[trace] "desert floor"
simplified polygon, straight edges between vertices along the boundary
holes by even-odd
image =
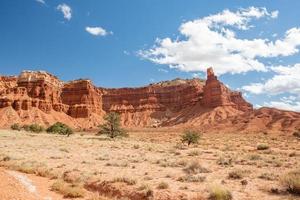
[[[217,187],[227,189],[235,200],[285,200],[300,199],[300,197],[287,193],[280,180],[286,172],[300,168],[300,140],[290,135],[240,134],[204,134],[197,145],[186,146],[181,144],[179,131],[164,129],[143,129],[129,131],[129,137],[112,140],[104,136],[96,136],[90,133],[77,133],[69,137],[44,133],[40,134],[29,133],[21,131],[0,130],[0,200],[16,199],[25,200],[37,199],[51,200],[68,199],[72,196],[83,196],[77,199],[97,200],[104,199],[199,199],[208,199],[212,189]],[[258,150],[257,145],[264,144],[270,148],[264,150]]]

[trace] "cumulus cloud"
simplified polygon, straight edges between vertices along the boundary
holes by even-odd
[[[37,2],[41,4],[45,4],[44,5],[46,4],[45,0],[34,0]]]
[[[172,68],[175,68],[184,71],[205,71],[207,67],[213,66],[217,74],[232,73],[242,73],[250,71],[266,71],[267,69],[264,63],[259,60],[261,58],[267,58],[279,56],[287,56],[295,54],[299,51],[297,47],[300,45],[300,29],[296,28],[292,28],[285,33],[284,37],[273,41],[258,38],[252,39],[241,39],[236,36],[236,30],[245,31],[253,27],[250,23],[253,19],[268,18],[270,19],[278,17],[278,11],[269,12],[266,8],[262,8],[250,7],[251,8],[237,10],[236,12],[225,10],[220,13],[184,23],[180,26],[179,31],[184,38],[173,40],[171,38],[157,39],[155,44],[151,49],[145,50],[141,50],[139,53],[140,56],[155,63],[168,65]]]
[[[272,101],[268,103],[266,103],[263,105],[270,107],[274,107],[280,109],[292,111],[296,111],[300,112],[300,103],[298,100],[297,102],[297,97],[293,96],[288,96],[290,97],[284,97],[279,100],[281,101]]]
[[[86,27],[85,30],[89,33],[95,36],[105,36],[109,34],[109,32],[108,32],[104,29],[101,27]]]
[[[262,83],[253,83],[246,86],[243,86],[242,89],[255,94],[266,94],[275,95],[285,93],[296,94],[300,94],[300,64],[296,64],[292,66],[279,66],[269,68],[276,74],[271,78]]]
[[[59,4],[56,9],[62,12],[65,19],[70,20],[71,20],[72,16],[72,10],[70,6],[64,3],[63,4]]]

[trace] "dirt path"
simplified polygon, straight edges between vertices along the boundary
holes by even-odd
[[[3,200],[59,200],[63,199],[61,196],[49,190],[50,183],[48,179],[31,175],[24,174],[19,172],[5,170],[0,168],[0,199]]]

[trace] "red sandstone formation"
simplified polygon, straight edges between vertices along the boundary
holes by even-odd
[[[199,79],[186,80],[176,79],[174,80],[153,84],[146,87],[136,88],[106,89],[103,89],[104,92],[103,97],[103,110],[107,112],[114,111],[122,114],[123,124],[127,126],[157,126],[163,121],[169,119],[172,114],[183,110],[194,105],[202,99],[203,89],[204,82]]]
[[[210,107],[212,108],[228,106],[236,108],[238,110],[246,111],[250,111],[253,110],[253,106],[249,103],[244,100],[240,92],[233,92],[217,79],[217,77],[215,76],[212,68],[208,68],[207,71],[207,78],[206,83],[204,87],[204,91],[203,98],[202,102],[205,107]]]
[[[265,130],[292,131],[300,128],[300,114],[298,113],[266,108],[253,111],[252,105],[245,101],[240,92],[232,91],[219,81],[213,72],[211,67],[207,71],[207,78],[205,82],[199,79],[184,80],[178,79],[152,84],[145,87],[133,88],[108,89],[95,87],[90,80],[78,80],[65,83],[49,73],[41,71],[24,71],[18,76],[0,77],[0,127],[8,127],[14,123],[28,124],[37,123],[47,126],[59,120],[75,128],[95,128],[100,124],[105,113],[112,112],[117,112],[121,114],[122,122],[125,126],[155,127],[160,126],[194,126],[205,131],[215,130],[230,131],[258,131]]]

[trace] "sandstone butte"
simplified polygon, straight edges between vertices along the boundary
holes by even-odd
[[[13,123],[26,124],[36,123],[47,126],[59,121],[77,129],[94,129],[103,122],[103,116],[109,112],[118,112],[121,116],[124,127],[176,127],[181,128],[194,127],[203,131],[228,132],[236,131],[241,132],[284,132],[291,133],[295,130],[300,129],[300,113],[280,110],[272,108],[266,108],[254,109],[252,105],[244,100],[240,92],[232,91],[217,79],[211,67],[207,71],[207,80],[193,79],[186,80],[178,79],[151,84],[146,87],[109,89],[94,86],[90,80],[81,79],[68,82],[62,82],[56,77],[44,71],[24,71],[18,76],[0,76],[0,128],[9,128]]]

